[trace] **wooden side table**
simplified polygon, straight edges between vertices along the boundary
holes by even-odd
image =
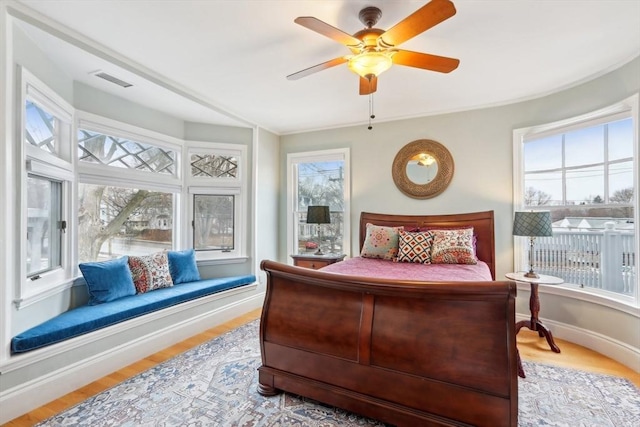
[[[508,279],[516,281],[529,283],[531,287],[529,305],[531,316],[530,320],[518,321],[515,329],[516,335],[522,327],[526,327],[533,331],[537,331],[540,337],[545,337],[552,351],[560,354],[560,349],[555,343],[551,331],[543,325],[538,316],[540,309],[540,304],[538,292],[538,285],[558,285],[564,283],[563,279],[557,277],[546,275],[541,275],[537,278],[533,278],[525,277],[525,272],[506,273],[505,275]],[[520,358],[518,352],[518,375],[523,378],[525,377]]]
[[[297,266],[313,269],[319,269],[325,266],[341,261],[345,258],[346,254],[326,254],[322,255],[306,254],[295,254],[290,256],[293,258],[294,265]]]

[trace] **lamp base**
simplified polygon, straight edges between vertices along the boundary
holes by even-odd
[[[531,270],[523,275],[525,276],[523,277],[532,278],[539,278],[540,276],[532,270]]]
[[[324,251],[323,253],[320,247],[318,247],[318,250],[313,254],[316,255],[325,255]]]

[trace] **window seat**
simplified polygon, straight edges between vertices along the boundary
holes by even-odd
[[[251,284],[256,281],[255,275],[245,275],[220,278],[206,279],[183,283],[145,293],[128,296],[111,301],[96,305],[86,305],[72,309],[23,332],[14,337],[11,341],[11,350],[12,354],[27,352],[53,344],[124,321],[149,313],[215,293]]]

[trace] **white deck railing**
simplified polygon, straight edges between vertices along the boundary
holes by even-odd
[[[637,274],[637,257],[634,251],[634,231],[627,231],[615,230],[612,224],[606,224],[606,228],[601,231],[576,231],[554,230],[553,237],[541,237],[536,239],[534,250],[534,267],[536,272],[561,277],[568,283],[575,284],[587,288],[600,289],[626,295],[633,295]]]

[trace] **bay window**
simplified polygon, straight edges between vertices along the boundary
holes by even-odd
[[[568,286],[636,306],[638,302],[638,148],[638,95],[613,106],[581,117],[557,123],[514,131],[514,198],[516,210],[550,210],[553,223],[553,236],[537,238],[533,255],[537,272],[562,277]],[[516,268],[523,270],[529,255],[522,239],[515,242]]]

